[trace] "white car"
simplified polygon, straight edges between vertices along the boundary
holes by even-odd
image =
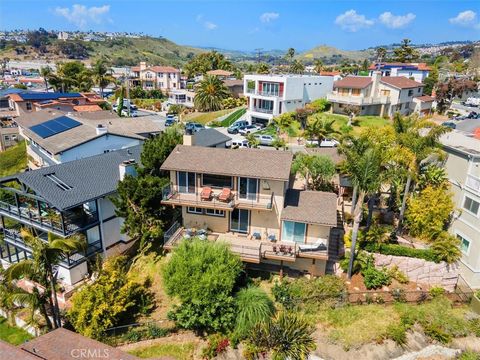
[[[256,132],[259,130],[255,125],[247,125],[242,127],[238,130],[239,134],[244,135],[245,135]]]
[[[339,145],[339,143],[337,140],[333,139],[325,139],[320,143],[319,147],[335,147]],[[313,145],[318,146],[318,140],[310,140],[312,139],[308,140],[305,142],[309,145]]]
[[[275,137],[271,135],[255,135],[255,139],[256,137],[259,141],[261,146],[262,145],[267,146],[271,146],[274,141],[275,141]]]
[[[135,110],[131,110],[129,116],[127,109],[123,109],[122,112],[122,116],[127,117],[137,117],[138,115],[136,111]]]
[[[249,148],[248,140],[239,139],[235,139],[231,141],[231,146],[229,146],[233,149],[242,148]]]

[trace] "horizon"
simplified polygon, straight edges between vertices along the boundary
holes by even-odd
[[[438,0],[416,2],[408,1],[389,2],[373,0],[369,1],[324,1],[302,0],[293,2],[264,0],[260,1],[244,0],[233,3],[225,0],[211,0],[199,1],[185,0],[179,1],[165,0],[156,2],[144,0],[134,2],[93,0],[78,1],[50,0],[40,2],[32,0],[3,0],[0,4],[0,21],[7,32],[17,29],[57,29],[61,31],[89,31],[139,33],[154,37],[162,37],[181,45],[206,48],[216,48],[233,51],[253,51],[261,47],[264,51],[283,50],[293,47],[301,52],[323,44],[345,50],[362,50],[387,44],[399,43],[403,38],[410,38],[413,44],[433,44],[455,41],[477,41],[480,37],[480,18],[477,1],[467,0],[453,2]]]

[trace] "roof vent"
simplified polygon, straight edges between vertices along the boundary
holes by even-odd
[[[98,135],[102,135],[107,133],[108,131],[107,127],[105,127],[101,124],[98,124],[96,128],[96,134]]]

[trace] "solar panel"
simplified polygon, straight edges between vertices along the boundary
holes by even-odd
[[[28,93],[23,93],[19,95],[25,100],[51,100],[61,98],[70,98],[81,97],[81,93],[71,93],[51,92],[32,92]]]
[[[83,124],[70,118],[66,116],[62,116],[57,118],[56,118],[34,126],[30,127],[30,129],[39,136],[43,138],[46,138],[71,129]]]

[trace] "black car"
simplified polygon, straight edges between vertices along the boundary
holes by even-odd
[[[167,118],[165,122],[165,127],[169,127],[174,125],[175,123],[175,119],[171,118]]]
[[[445,122],[441,124],[442,126],[447,127],[452,129],[456,129],[456,124],[452,122]]]

